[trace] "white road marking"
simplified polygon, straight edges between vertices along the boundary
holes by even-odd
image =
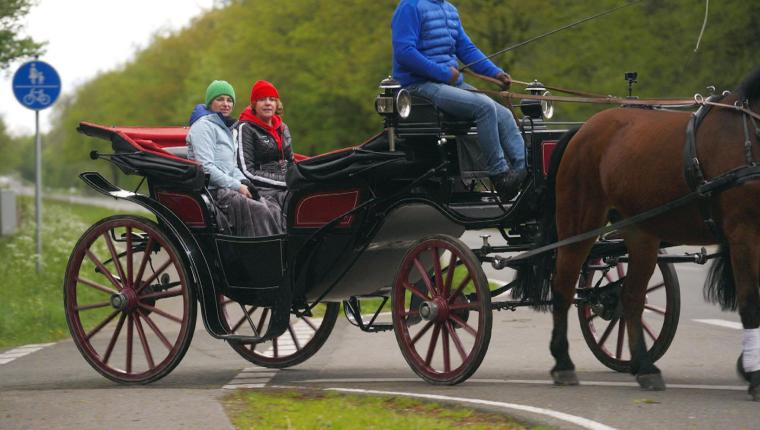
[[[384,391],[355,389],[335,388],[328,388],[325,390],[352,393],[400,396],[435,400],[450,401],[483,405],[523,411],[551,417],[574,424],[581,427],[592,430],[617,430],[614,428],[589,419],[565,413],[550,409],[542,408],[526,405],[502,402],[439,395]]]
[[[46,347],[55,344],[53,343],[45,343],[43,344],[31,344],[22,346],[12,349],[0,354],[0,365],[6,364],[15,360],[19,358],[40,350]]]
[[[277,373],[279,369],[274,369],[259,367],[250,367],[244,369],[229,382],[221,388],[225,389],[258,388],[264,388]],[[307,324],[299,320],[291,326],[301,348],[309,341],[314,334],[314,330]],[[290,334],[287,332],[278,338],[278,354],[281,356],[296,353],[297,349]],[[274,351],[272,345],[266,350],[259,354],[269,357],[274,357]],[[312,323],[318,328],[321,324],[321,319],[311,319]]]
[[[739,330],[741,330],[743,327],[741,323],[719,319],[693,319],[693,321],[702,323],[712,325],[728,328]]]
[[[311,379],[292,381],[295,383],[303,383],[307,384],[322,383],[326,384],[347,383],[389,383],[420,382],[420,378],[328,378],[324,379]],[[533,380],[511,379],[488,379],[470,378],[467,382],[485,384],[522,384],[545,385],[554,385],[553,380]],[[720,385],[678,384],[667,384],[667,388],[680,389],[707,390],[715,390],[746,391],[747,386]],[[632,382],[598,381],[590,381],[582,380],[580,385],[585,386],[616,387],[638,387],[638,383]]]

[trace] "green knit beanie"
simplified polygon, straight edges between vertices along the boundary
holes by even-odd
[[[214,80],[208,87],[206,91],[205,102],[206,107],[217,97],[221,95],[227,95],[232,98],[234,104],[235,98],[235,94],[234,89],[227,81],[221,80]]]

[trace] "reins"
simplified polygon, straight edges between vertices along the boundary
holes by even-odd
[[[714,107],[733,110],[742,114],[745,141],[744,148],[746,165],[735,168],[706,181],[704,179],[699,183],[691,187],[692,191],[680,197],[661,205],[618,222],[577,235],[521,253],[513,257],[495,257],[494,264],[502,266],[516,263],[558,248],[600,236],[652,218],[697,200],[704,201],[715,194],[748,181],[760,179],[760,165],[753,160],[749,123],[753,125],[756,137],[760,140],[760,127],[756,121],[760,119],[760,115],[750,109],[747,99],[733,104],[721,103],[718,97],[705,97],[696,93],[692,99],[640,99],[604,96],[554,87],[544,86],[546,88],[575,95],[573,96],[555,96],[518,93],[507,91],[471,90],[470,91],[507,99],[509,102],[513,98],[547,101],[560,101],[582,103],[615,104],[633,106],[672,106],[685,107],[689,106]],[[471,72],[468,73],[485,81],[502,85],[501,81]],[[513,82],[524,85],[529,83],[513,80]]]

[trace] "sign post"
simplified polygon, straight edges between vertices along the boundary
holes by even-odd
[[[60,94],[61,88],[60,78],[56,70],[47,63],[36,59],[20,66],[14,75],[12,83],[15,98],[25,107],[35,111],[35,213],[36,227],[35,231],[36,241],[36,272],[41,273],[42,251],[41,228],[42,219],[41,179],[41,161],[42,153],[39,125],[39,111],[49,107],[54,103]]]

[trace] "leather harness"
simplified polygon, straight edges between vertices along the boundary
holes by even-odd
[[[683,152],[684,160],[684,177],[689,188],[693,192],[706,182],[697,154],[696,133],[699,126],[708,113],[712,110],[712,105],[708,104],[703,104],[698,110],[691,115],[686,128],[686,141]],[[715,220],[713,215],[711,194],[700,194],[697,199],[700,212],[704,222],[708,227],[716,239],[720,242],[724,242],[724,236],[720,227]],[[719,95],[712,95],[706,100],[712,102],[717,102],[725,96]]]
[[[709,97],[691,117],[686,127],[686,143],[684,147],[684,179],[693,193],[708,183],[702,170],[697,153],[696,132],[702,121],[714,105],[726,106],[718,103],[726,95],[714,95]],[[749,131],[749,122],[754,125],[756,138],[760,139],[760,130],[754,116],[747,113],[749,109],[748,100],[743,100],[741,104],[736,106],[742,115],[744,138],[744,153],[746,165],[738,169],[755,170],[758,164],[753,160],[752,150],[752,142]],[[722,230],[714,218],[713,209],[712,192],[698,194],[697,200],[703,220],[717,240],[723,244],[725,240]]]

